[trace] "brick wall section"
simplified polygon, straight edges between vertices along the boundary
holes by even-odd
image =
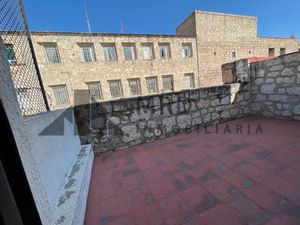
[[[242,117],[250,113],[250,85],[245,86],[237,84],[214,87],[191,90],[174,93],[150,96],[146,96],[138,98],[84,105],[74,107],[78,127],[81,137],[82,143],[92,143],[94,147],[95,152],[99,153],[115,149],[123,148],[174,135],[178,133],[184,132],[235,118]]]
[[[254,80],[251,88],[252,96],[251,110],[253,114],[263,115],[270,117],[294,119],[300,120],[300,52],[279,57],[275,59],[258,62],[251,64],[251,75]]]

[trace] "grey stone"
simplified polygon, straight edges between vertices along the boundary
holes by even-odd
[[[197,118],[193,118],[192,121],[192,126],[198,125],[202,123],[202,121],[201,117],[195,117]]]
[[[236,116],[239,112],[239,109],[235,108],[236,109],[231,109],[230,112],[232,116]]]
[[[276,105],[276,106],[278,110],[282,110],[283,109],[283,105],[279,103],[279,104]]]
[[[281,73],[282,76],[291,76],[295,74],[295,72],[294,68],[285,68]]]
[[[229,96],[225,96],[227,97],[223,97],[221,100],[221,104],[223,105],[226,105],[230,103],[230,101]]]
[[[164,106],[163,109],[163,116],[166,117],[170,116],[171,114],[171,112],[169,111],[171,111],[168,106]]]
[[[140,121],[138,125],[139,127],[139,129],[143,129],[147,127],[147,122],[143,121]]]
[[[176,120],[174,116],[173,117],[165,118],[163,119],[162,123],[164,128],[167,133],[169,133],[173,131],[173,128],[176,124]]]
[[[278,84],[283,83],[289,83],[287,84],[291,83],[295,83],[295,77],[278,77],[280,78],[276,78],[276,83],[280,83]]]
[[[275,84],[265,84],[261,86],[261,93],[266,94],[273,94],[274,90],[276,86]]]
[[[282,59],[280,58],[275,58],[277,59],[272,59],[264,61],[264,65],[268,67],[269,67],[280,64],[282,63]]]
[[[220,99],[215,99],[211,101],[211,105],[214,106],[220,105]]]
[[[180,115],[178,116],[177,117],[177,124],[179,128],[184,129],[191,125],[191,115]]]
[[[282,116],[291,116],[293,114],[289,111],[284,111],[282,114]]]
[[[272,71],[281,71],[284,67],[284,65],[275,65],[277,66],[273,66],[269,69]]]
[[[154,136],[154,133],[152,132],[147,129],[146,129],[143,135],[145,138],[150,138]]]
[[[259,78],[254,80],[255,85],[260,85],[264,83],[264,79],[263,78]]]
[[[212,120],[216,120],[220,118],[220,115],[217,113],[212,113],[211,116],[212,116]]]
[[[274,83],[274,79],[272,78],[267,78],[266,81],[266,83]]]
[[[138,140],[141,136],[139,131],[138,131],[136,126],[134,125],[128,125],[130,126],[125,126],[121,129],[123,133],[123,137],[122,138],[125,143],[132,142],[130,141]]]
[[[103,129],[105,127],[106,123],[106,118],[104,117],[99,116],[97,117],[91,121],[92,128],[97,129]]]
[[[196,112],[192,113],[192,118],[195,118],[200,116],[200,112]]]
[[[258,70],[256,75],[258,76],[256,77],[264,77],[265,73],[266,72],[262,69],[260,69]]]
[[[140,120],[149,120],[151,115],[151,111],[147,109],[144,108],[139,110],[134,110],[134,112],[132,113],[130,118],[131,122],[136,122]]]
[[[120,124],[120,118],[118,117],[110,117],[109,119],[112,123],[116,125],[119,124]]]
[[[206,114],[208,115],[204,115],[203,118],[203,122],[206,123],[211,121],[211,114]]]
[[[297,83],[300,84],[300,73],[297,73]]]
[[[300,53],[293,53],[295,54],[291,54],[284,56],[284,60],[283,61],[287,63],[292,62],[300,62]]]
[[[276,72],[271,72],[266,75],[269,77],[273,77],[271,78],[278,77],[280,76],[280,72],[278,71],[274,71]]]
[[[254,99],[254,100],[258,102],[263,101],[265,101],[267,97],[267,95],[259,94],[257,94]]]
[[[287,93],[291,95],[300,95],[300,87],[290,87],[292,88],[287,88]]]
[[[221,118],[225,119],[230,118],[230,114],[229,111],[225,111],[221,113]]]
[[[160,98],[158,97],[152,97],[150,101],[150,106],[159,106],[160,104]]]
[[[207,113],[209,111],[207,109],[203,109],[202,111],[201,109],[201,113],[202,115]]]
[[[261,108],[259,103],[254,103],[252,104],[251,105],[251,110],[256,111],[260,111]]]
[[[300,72],[300,64],[297,68],[297,71]]]
[[[278,94],[285,94],[286,93],[285,88],[279,88],[277,91]]]
[[[283,95],[270,95],[269,98],[270,101],[275,101],[286,102],[288,97],[289,96]]]
[[[208,100],[204,100],[200,99],[200,100],[197,104],[197,105],[199,109],[206,108],[210,105],[210,101]]]
[[[157,127],[157,125],[156,121],[148,121],[148,126],[151,130],[152,129]]]
[[[300,105],[296,105],[294,108],[293,112],[295,113],[293,114],[300,115]]]

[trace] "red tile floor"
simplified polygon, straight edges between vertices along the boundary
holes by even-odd
[[[95,158],[90,187],[85,221],[85,225],[228,225],[245,224],[258,225],[262,224],[271,225],[300,225],[300,122],[256,117],[249,117],[210,127],[206,129],[155,141],[127,149],[104,154]],[[237,129],[242,130],[244,134],[237,133]],[[257,126],[261,127],[256,134]]]

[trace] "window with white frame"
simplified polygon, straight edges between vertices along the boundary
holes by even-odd
[[[195,78],[193,73],[187,73],[189,74],[184,74],[184,85],[186,89],[196,88],[195,87]]]
[[[164,75],[166,76],[162,76],[163,84],[163,91],[173,91],[174,89],[174,84],[173,75]]]
[[[92,100],[100,100],[102,98],[102,94],[100,84],[100,82],[88,82],[87,84],[89,92],[89,95]]]
[[[112,98],[118,98],[123,97],[122,87],[121,84],[121,80],[110,80],[112,81],[108,81],[109,85]]]
[[[143,58],[146,60],[149,60],[154,59],[153,48],[153,44],[143,44],[142,47]]]
[[[127,60],[135,60],[136,58],[135,49],[135,45],[133,44],[124,44],[123,47],[124,55],[124,59]]]
[[[46,44],[43,44],[48,63],[59,63],[61,62],[59,53],[58,48],[56,43],[50,43]]]
[[[192,44],[188,43],[183,43],[182,46],[182,54],[183,58],[189,58],[193,57],[192,46]]]
[[[106,44],[102,45],[104,57],[105,61],[115,61],[117,60],[116,49],[114,44]]]
[[[82,61],[87,62],[92,62],[96,61],[95,53],[93,44],[82,44],[80,45],[81,51],[81,55]]]
[[[131,95],[133,96],[140,95],[141,93],[140,83],[140,79],[138,78],[134,79],[128,79],[129,86],[130,92]]]
[[[162,59],[166,59],[171,58],[171,55],[170,44],[159,44],[160,58]]]
[[[59,85],[55,86],[52,86],[53,92],[55,99],[56,105],[61,105],[68,104],[70,103],[67,87],[66,85]]]
[[[158,82],[157,77],[147,77],[146,80],[146,84],[148,92],[149,93],[157,93],[158,91]]]
[[[14,49],[13,44],[4,44],[4,48],[5,54],[10,65],[15,65],[17,62],[15,53]]]

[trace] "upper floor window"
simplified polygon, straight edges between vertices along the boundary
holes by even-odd
[[[143,58],[147,60],[149,60],[154,59],[153,48],[153,44],[143,44],[142,46]]]
[[[134,60],[136,59],[135,46],[134,44],[124,44],[123,47],[124,55],[124,59],[127,60]]]
[[[190,89],[195,87],[195,78],[193,73],[188,73],[190,74],[184,74],[184,85],[186,89]]]
[[[92,100],[100,100],[102,98],[102,94],[100,86],[100,82],[88,82],[87,84],[89,92],[89,95]]]
[[[56,43],[51,43],[47,44],[43,44],[48,63],[59,63],[61,62],[59,53],[58,48]]]
[[[189,58],[193,57],[192,46],[192,44],[186,43],[184,44],[182,44],[182,54],[183,58]]]
[[[284,48],[280,48],[280,55],[285,55],[286,53],[286,49]]]
[[[157,77],[147,77],[146,79],[146,83],[148,91],[148,93],[157,93],[158,91],[158,84]]]
[[[236,59],[237,55],[236,56],[236,52],[232,52],[232,59]]]
[[[103,52],[105,61],[115,61],[117,60],[116,49],[114,44],[106,44],[102,46],[103,48]]]
[[[96,61],[95,52],[93,44],[82,44],[80,45],[81,51],[81,55],[82,61],[87,62],[92,62]]]
[[[272,57],[275,56],[275,48],[269,48],[268,51],[268,55]]]
[[[128,79],[129,86],[130,92],[130,93],[132,96],[139,95],[141,94],[140,81],[140,79],[138,78],[134,79]]]
[[[29,96],[28,89],[26,89],[20,88],[22,89],[17,89],[17,98],[19,105],[22,110],[26,110],[31,109],[31,104],[30,104],[31,102]]]
[[[166,75],[162,77],[163,83],[163,91],[173,91],[174,89],[174,84],[173,75]]]
[[[170,44],[159,44],[160,58],[162,59],[166,59],[171,58]]]
[[[109,82],[109,85],[112,98],[118,98],[123,97],[123,93],[121,84],[121,80],[112,80],[107,82]]]
[[[15,65],[17,62],[13,46],[13,44],[4,44],[4,46],[5,54],[10,65]]]
[[[53,92],[55,99],[56,104],[59,105],[69,104],[70,102],[68,92],[66,85],[59,85],[55,86],[52,86]]]

